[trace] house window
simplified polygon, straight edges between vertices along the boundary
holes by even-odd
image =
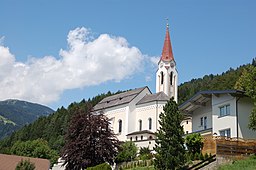
[[[186,124],[188,124],[188,121],[186,121]]]
[[[207,117],[204,117],[204,129],[207,129]]]
[[[200,125],[202,128],[203,124],[203,117],[201,117],[200,120]]]
[[[170,85],[173,85],[173,72],[171,72],[170,77]]]
[[[119,120],[118,122],[119,126],[118,131],[120,134],[122,131],[122,120]]]
[[[202,128],[207,129],[207,117],[205,116],[206,117],[201,117],[200,120],[200,127],[204,127]]]
[[[142,129],[142,120],[139,120],[139,131],[143,130]]]
[[[186,135],[187,134],[190,132],[186,131]]]
[[[132,137],[130,137],[130,141],[132,141]]]
[[[161,86],[163,84],[164,80],[164,75],[162,71],[161,73]]]
[[[153,129],[152,128],[152,119],[150,118],[148,119],[149,123],[149,130]]]
[[[143,136],[141,136],[141,140],[143,140]]]
[[[230,115],[230,105],[229,104],[224,106],[219,107],[220,111],[220,117],[221,117],[225,116]]]
[[[136,142],[138,139],[137,135],[135,138]]]
[[[226,130],[221,130],[219,131],[220,135],[220,136],[231,137],[231,133],[230,129],[224,129]]]

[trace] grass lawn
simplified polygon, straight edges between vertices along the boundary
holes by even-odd
[[[256,170],[256,156],[253,156],[249,158],[248,159],[236,161],[230,165],[224,165],[219,167],[218,170]]]

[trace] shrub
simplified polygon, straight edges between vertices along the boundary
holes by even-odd
[[[121,145],[120,150],[117,156],[115,161],[118,163],[122,162],[133,161],[136,157],[137,152],[137,148],[134,142],[130,141],[127,141]]]
[[[87,170],[112,170],[112,169],[110,165],[106,163],[101,163],[103,164],[100,164],[96,166],[87,168]]]
[[[208,159],[209,157],[208,153],[207,153],[204,155],[204,159]]]
[[[199,153],[195,153],[194,156],[194,160],[199,160],[200,158],[200,154]]]
[[[140,153],[139,159],[142,160],[148,160],[152,158],[153,156],[150,151],[149,147],[141,147],[140,150],[139,155]]]
[[[200,153],[199,158],[200,160],[204,160],[204,157],[202,153]]]
[[[17,165],[15,169],[16,170],[35,170],[35,164],[31,162],[29,161],[31,160],[24,160],[22,159]]]
[[[197,133],[195,133],[187,135],[185,139],[185,143],[187,147],[189,152],[194,154],[196,153],[200,153],[203,146],[203,139],[201,135]]]

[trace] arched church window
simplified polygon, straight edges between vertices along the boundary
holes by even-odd
[[[139,131],[143,130],[142,129],[142,120],[139,120]]]
[[[137,135],[135,138],[136,142],[138,139]]]
[[[122,131],[122,120],[119,120],[118,123],[119,124],[118,131],[120,134]]]
[[[173,85],[173,72],[171,72],[170,75],[170,85]]]
[[[148,119],[149,125],[149,130],[153,129],[152,128],[152,119],[150,118]]]
[[[141,136],[141,140],[143,140],[143,136]]]
[[[164,76],[163,72],[159,73],[161,74],[160,80],[161,78],[161,84],[163,84],[164,80]]]

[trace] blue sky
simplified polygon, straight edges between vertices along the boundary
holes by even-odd
[[[57,0],[53,1],[47,0],[34,1],[30,0],[23,1],[7,0],[1,0],[0,21],[0,75],[1,95],[0,100],[15,98],[45,104],[55,109],[62,106],[67,107],[71,102],[80,101],[104,92],[130,89],[147,85],[155,93],[155,78],[156,66],[153,61],[157,60],[161,54],[166,28],[166,18],[169,17],[170,31],[173,51],[179,74],[179,84],[200,77],[206,74],[220,74],[231,67],[235,68],[243,64],[250,63],[256,55],[256,0],[161,0],[157,1],[141,0],[126,0],[122,1],[114,0],[79,0],[69,1]]]

